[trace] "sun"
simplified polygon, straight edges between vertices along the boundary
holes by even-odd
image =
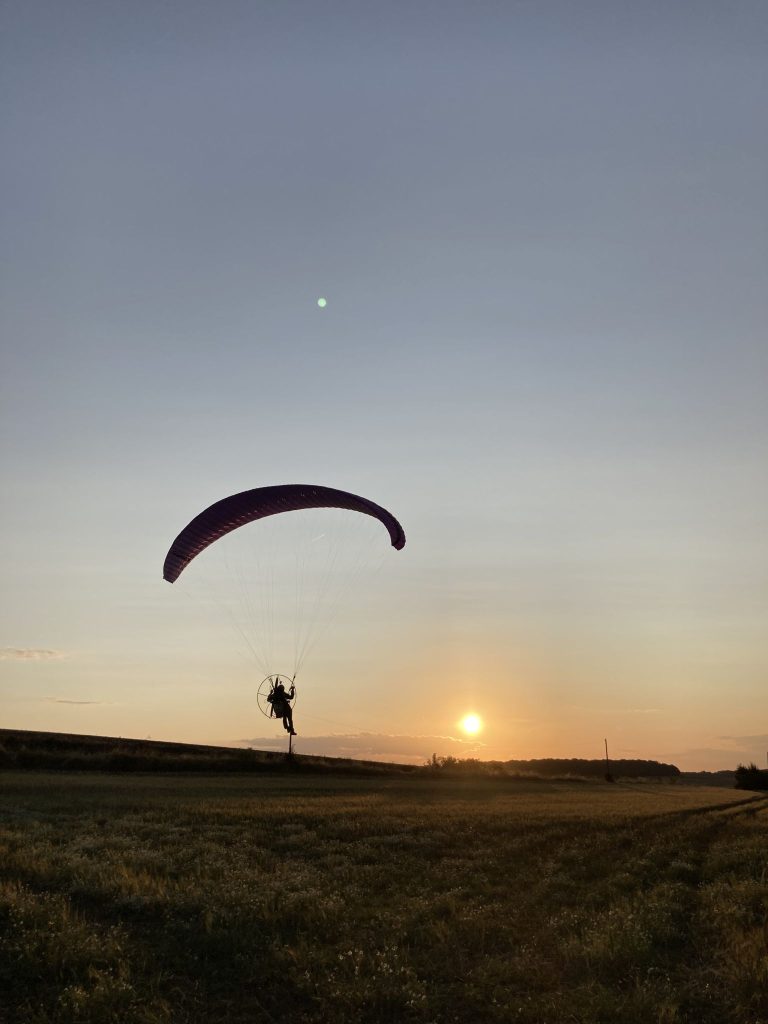
[[[463,731],[469,735],[476,735],[482,728],[482,721],[478,715],[473,713],[468,714],[461,720],[460,725]]]

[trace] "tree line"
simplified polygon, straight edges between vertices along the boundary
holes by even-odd
[[[604,778],[606,774],[606,764],[605,759],[551,758],[499,761],[483,761],[473,758],[461,759],[451,756],[440,756],[434,753],[426,767],[438,774],[467,774],[493,776],[508,776]],[[652,760],[636,759],[610,760],[610,772],[613,778],[660,778],[675,779],[681,774],[677,766]]]

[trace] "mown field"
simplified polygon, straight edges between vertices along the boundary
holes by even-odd
[[[466,782],[408,778],[111,776],[0,772],[0,1020],[5,1024],[260,1022],[447,1022],[760,1024],[768,1021],[768,798],[726,790],[654,785]]]

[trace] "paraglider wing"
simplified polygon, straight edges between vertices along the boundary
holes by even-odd
[[[322,486],[293,484],[258,488],[236,494],[218,501],[196,516],[181,532],[173,542],[164,562],[163,578],[173,584],[189,563],[208,546],[231,531],[250,522],[272,515],[308,508],[341,508],[369,515],[379,520],[389,532],[392,546],[399,551],[405,544],[405,535],[402,527],[391,513],[368,499],[338,489]]]

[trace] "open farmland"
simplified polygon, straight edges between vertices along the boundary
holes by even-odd
[[[670,786],[294,776],[198,777],[75,775],[7,772],[0,775],[0,1019],[6,1024],[204,1022],[551,1022],[751,1024],[768,1021],[768,798],[726,790]]]

